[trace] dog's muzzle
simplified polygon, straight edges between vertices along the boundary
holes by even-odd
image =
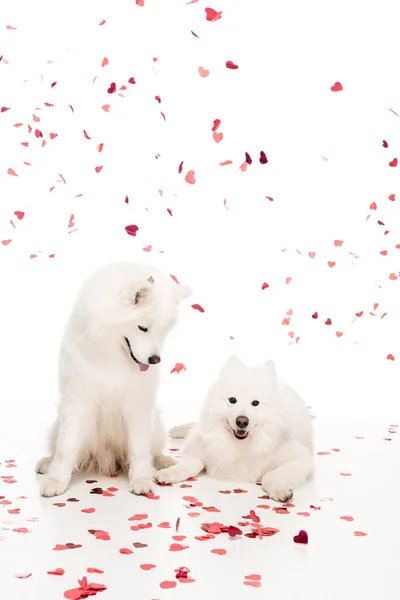
[[[125,339],[128,349],[130,356],[135,363],[138,364],[140,371],[146,371],[148,370],[150,365],[148,364],[141,363],[134,355],[132,352],[131,346],[129,341],[127,337],[125,337]]]

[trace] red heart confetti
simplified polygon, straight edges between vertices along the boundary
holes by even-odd
[[[185,181],[190,184],[192,185],[195,184],[196,181],[195,176],[195,171],[193,170],[189,170],[185,177]]]
[[[170,545],[169,550],[172,551],[181,551],[188,548],[188,546],[184,546],[178,543],[174,543]]]
[[[213,136],[214,141],[217,143],[221,142],[223,138],[223,134],[219,132],[214,132],[212,138]]]
[[[201,305],[197,304],[193,304],[192,307],[193,309],[198,311],[202,313],[204,313],[205,312],[203,307]]]
[[[242,530],[237,527],[231,525],[228,529],[228,533],[229,537],[235,537],[239,535],[242,535]]]
[[[102,584],[92,583],[88,583],[86,577],[84,577],[78,581],[80,587],[68,590],[64,593],[64,597],[70,600],[78,600],[82,598],[86,598],[97,594],[97,592],[107,590],[106,586]]]
[[[60,568],[57,568],[52,571],[48,571],[46,572],[50,575],[55,575],[60,576],[64,575],[65,572],[64,569]]]
[[[300,530],[298,535],[294,536],[293,540],[295,543],[302,544],[308,544],[308,535],[306,531],[304,530]]]
[[[342,91],[343,89],[343,87],[341,83],[339,82],[335,82],[335,84],[329,89],[334,92]]]
[[[180,568],[176,570],[176,575],[174,576],[178,579],[184,579],[188,578],[188,575],[190,571],[187,567],[180,567]]]
[[[88,574],[89,573],[103,574],[105,572],[102,570],[97,568],[89,567],[87,569]]]
[[[170,371],[171,375],[173,373],[179,373],[183,370],[187,371],[186,370],[186,368],[184,364],[182,363],[176,363],[174,368]]]
[[[210,75],[210,71],[206,69],[204,69],[201,65],[198,69],[198,72],[201,77],[204,78],[208,77]]]
[[[140,228],[136,225],[129,225],[125,227],[125,229],[128,234],[128,235],[135,236],[136,236],[136,234],[139,229]]]
[[[212,132],[218,131],[217,130],[219,127],[221,123],[221,120],[219,119],[215,119],[213,123]]]
[[[167,580],[160,583],[160,587],[163,589],[170,589],[176,587],[177,585],[176,581],[169,581]]]
[[[239,68],[236,64],[229,60],[229,61],[226,62],[226,66],[228,69],[232,69],[235,70]]]
[[[212,21],[216,21],[220,19],[222,15],[222,11],[220,12],[217,11],[211,8],[205,8],[206,16],[207,21],[214,22]]]

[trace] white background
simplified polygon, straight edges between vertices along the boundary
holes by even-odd
[[[212,7],[222,12],[221,20],[206,21],[203,0],[188,5],[180,0],[146,0],[143,8],[133,0],[68,2],[2,0],[0,19],[0,105],[10,109],[0,113],[0,240],[12,242],[0,245],[0,443],[5,453],[23,452],[32,463],[45,446],[44,430],[51,425],[57,400],[57,353],[63,328],[81,280],[101,263],[122,259],[151,262],[194,288],[194,296],[182,305],[180,322],[170,338],[163,359],[163,376],[159,399],[170,424],[194,418],[206,391],[229,354],[236,353],[251,365],[274,357],[280,374],[297,387],[316,416],[316,438],[324,440],[326,423],[339,435],[355,435],[371,425],[379,427],[398,422],[400,359],[399,279],[400,251],[400,168],[388,165],[400,152],[400,81],[398,75],[398,5],[394,2],[287,2],[218,0]],[[222,142],[212,140],[213,120],[221,119]],[[139,227],[136,237],[128,236],[124,227],[133,223]],[[177,362],[186,364],[186,372],[170,374]],[[188,170],[196,171],[193,186],[184,180]],[[268,155],[268,165],[258,163],[261,149]],[[246,151],[253,163],[242,170]],[[343,91],[330,91],[336,81],[342,83]],[[200,77],[199,66],[209,70],[209,77]],[[233,61],[239,69],[226,69],[225,61]],[[195,302],[204,307],[204,314],[190,307]],[[118,91],[106,93],[113,81]],[[13,211],[25,212],[20,221]]]
[[[400,252],[399,167],[389,167],[389,162],[400,154],[400,117],[400,86],[396,71],[394,3],[382,2],[378,9],[364,3],[310,3],[220,2],[221,20],[206,21],[203,3],[147,1],[143,8],[128,0],[112,4],[89,1],[69,4],[4,2],[3,22],[17,30],[2,29],[1,104],[11,109],[0,115],[2,154],[0,166],[0,238],[13,241],[1,249],[0,349],[4,371],[1,383],[2,404],[15,404],[29,382],[30,412],[56,399],[55,364],[60,337],[71,303],[82,278],[98,265],[120,258],[152,262],[194,288],[192,301],[205,307],[202,314],[186,305],[164,359],[165,375],[159,401],[184,412],[198,403],[227,355],[234,351],[251,363],[274,357],[282,374],[298,385],[310,404],[329,414],[395,416],[399,369],[399,280],[389,280],[390,273],[398,273]],[[221,119],[222,142],[214,143],[211,130],[214,119]],[[188,371],[169,376],[175,362],[184,362]],[[123,228],[131,223],[140,227],[136,237],[128,236]],[[184,181],[187,171],[195,170],[195,185]],[[245,151],[254,162],[242,173]],[[268,165],[258,162],[261,149],[268,155]],[[227,59],[238,64],[237,71],[225,68]],[[336,80],[344,86],[341,92],[330,91]],[[208,78],[199,77],[200,65],[210,71]],[[118,86],[115,94],[106,93],[112,81]],[[281,323],[292,309],[290,327]],[[16,210],[26,213],[21,221],[13,215]],[[12,167],[18,178],[6,173]],[[110,103],[109,113],[100,108]],[[36,139],[35,128],[44,134]]]

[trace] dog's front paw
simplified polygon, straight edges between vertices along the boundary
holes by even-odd
[[[293,496],[293,490],[289,486],[286,481],[279,478],[275,478],[273,474],[266,474],[262,479],[262,487],[271,499],[280,502],[286,502],[290,500]]]
[[[272,500],[274,500],[281,503],[286,502],[292,499],[293,495],[293,490],[289,489],[277,489],[279,490],[269,491],[265,490]]]
[[[139,478],[133,479],[129,481],[129,491],[134,494],[139,495],[146,495],[152,493],[154,490],[154,482],[152,478],[148,478],[142,477],[144,478]]]
[[[52,457],[45,457],[38,461],[35,468],[36,473],[41,474],[46,474],[48,471],[52,461]]]
[[[179,470],[179,465],[175,465],[171,467],[159,470],[156,474],[157,481],[161,484],[173,484],[185,480],[185,477],[180,474]]]
[[[41,487],[41,495],[45,497],[50,497],[57,496],[63,494],[67,490],[69,481],[61,481],[51,478],[47,478]]]

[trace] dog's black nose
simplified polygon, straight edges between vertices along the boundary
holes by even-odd
[[[156,355],[153,355],[148,358],[149,365],[150,364],[156,364],[160,363],[161,359],[160,357]]]
[[[238,428],[242,430],[246,428],[247,427],[249,423],[249,419],[247,417],[243,416],[240,416],[236,418],[236,424]]]

